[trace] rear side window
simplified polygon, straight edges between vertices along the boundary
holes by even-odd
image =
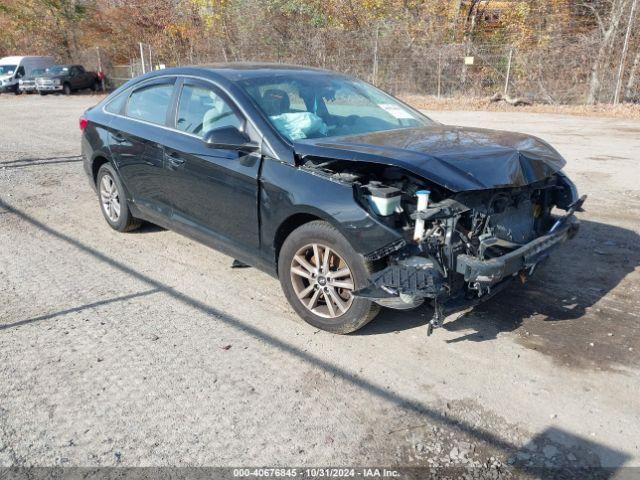
[[[118,95],[113,99],[109,101],[105,107],[105,111],[116,114],[122,114],[126,102],[129,94],[129,89],[128,91],[123,92]]]
[[[207,132],[214,129],[223,127],[232,126],[241,129],[242,121],[223,98],[210,88],[190,85],[184,85],[180,96],[176,126],[179,130],[202,137]]]
[[[160,124],[164,124],[170,106],[173,89],[173,84],[156,84],[134,91],[129,98],[126,110],[126,115],[132,118],[146,121],[151,123]]]

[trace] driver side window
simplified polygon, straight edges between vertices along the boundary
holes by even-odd
[[[213,90],[209,88],[185,84],[182,89],[179,101],[176,123],[176,129],[198,136],[202,138],[206,132],[218,128],[232,126],[241,129],[243,122],[235,113],[224,99]]]

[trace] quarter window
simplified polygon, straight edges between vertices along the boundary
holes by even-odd
[[[173,84],[156,84],[136,90],[131,95],[127,104],[126,115],[132,118],[138,119],[157,124],[164,124],[170,106],[173,89]]]
[[[214,129],[222,127],[231,126],[241,129],[242,121],[235,113],[223,98],[210,88],[190,85],[184,85],[180,97],[176,122],[176,129],[202,137],[207,132]]]
[[[105,106],[105,111],[116,114],[120,114],[122,113],[130,91],[125,91],[118,95],[113,99]]]

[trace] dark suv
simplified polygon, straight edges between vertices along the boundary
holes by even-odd
[[[359,80],[322,70],[278,65],[221,65],[209,67],[168,69],[131,80],[84,114],[80,121],[85,170],[97,192],[104,218],[113,229],[130,232],[146,220],[183,233],[279,278],[285,295],[298,314],[314,326],[336,333],[353,332],[371,320],[382,306],[409,310],[429,300],[435,309],[430,328],[439,326],[447,313],[489,298],[514,279],[526,279],[557,245],[575,234],[579,225],[573,213],[583,205],[574,185],[562,172],[563,158],[544,141],[522,134],[440,125],[389,95]],[[551,213],[554,208],[566,211],[562,217]]]

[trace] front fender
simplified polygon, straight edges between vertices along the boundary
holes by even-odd
[[[358,253],[366,255],[402,239],[401,233],[383,224],[365,210],[355,199],[352,185],[346,183],[334,181],[322,176],[314,174],[291,165],[266,158],[263,165],[260,195],[261,243],[267,254],[275,256],[275,248],[274,241],[280,225],[293,215],[306,214],[325,220],[330,223],[343,234]]]

